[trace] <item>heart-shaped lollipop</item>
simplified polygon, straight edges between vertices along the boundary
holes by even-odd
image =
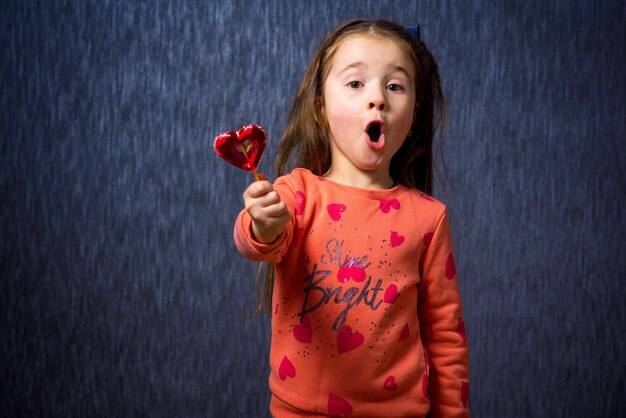
[[[256,175],[256,170],[260,162],[267,143],[267,136],[265,130],[259,125],[253,124],[249,124],[236,131],[232,131],[220,133],[215,139],[214,144],[214,149],[219,156],[231,164],[246,171],[252,172]]]

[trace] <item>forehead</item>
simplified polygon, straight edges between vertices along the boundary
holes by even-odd
[[[341,71],[344,67],[359,63],[365,66],[371,65],[380,66],[395,66],[404,68],[410,75],[414,74],[415,66],[409,53],[399,45],[401,41],[384,38],[378,36],[365,34],[350,35],[339,42],[332,53],[332,58],[327,69],[328,72]]]

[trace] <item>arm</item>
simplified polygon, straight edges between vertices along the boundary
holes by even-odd
[[[419,317],[423,344],[430,358],[429,391],[431,399],[431,412],[433,417],[469,417],[469,411],[467,407],[469,390],[468,369],[468,352],[463,321],[461,300],[458,288],[458,279],[454,263],[452,243],[449,223],[445,210],[435,230],[433,237],[423,257],[422,278],[419,287]]]

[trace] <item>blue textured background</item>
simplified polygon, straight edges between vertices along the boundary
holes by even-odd
[[[214,134],[252,122],[264,124],[272,141],[261,169],[267,173],[289,106],[306,64],[323,35],[344,18],[359,16],[388,18],[406,24],[421,23],[425,38],[438,58],[451,113],[445,152],[448,169],[447,193],[437,192],[450,206],[471,351],[472,409],[476,417],[625,417],[626,230],[624,217],[626,113],[626,7],[623,1],[343,1],[294,2],[202,1],[56,1],[3,1],[0,6],[1,102],[0,190],[1,194],[0,373],[2,380],[1,416],[55,416],[248,417],[267,416],[268,319],[247,320],[254,307],[254,266],[236,255],[231,231],[244,187],[252,179],[218,159],[210,150]]]

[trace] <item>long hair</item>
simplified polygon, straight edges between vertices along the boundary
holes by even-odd
[[[432,53],[421,39],[415,39],[400,25],[389,21],[353,19],[344,22],[328,33],[317,49],[305,72],[295,97],[275,159],[276,176],[282,176],[295,167],[305,168],[317,175],[323,175],[331,166],[330,129],[322,111],[323,103],[323,86],[332,65],[332,60],[341,42],[351,35],[367,35],[394,41],[410,58],[415,68],[416,115],[409,135],[391,160],[390,174],[394,182],[432,195],[433,175],[433,144],[437,131],[440,145],[442,144],[447,114],[447,109],[441,86],[438,67]],[[271,302],[274,279],[274,267],[268,263],[262,287],[260,281],[262,265],[257,275],[257,294],[259,301],[255,315],[259,314],[264,308],[271,314]]]

